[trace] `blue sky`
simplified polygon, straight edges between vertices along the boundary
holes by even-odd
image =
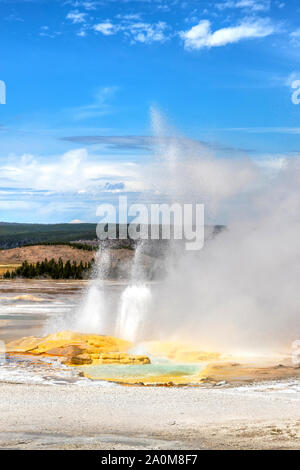
[[[137,1],[125,0],[50,0],[0,0],[0,80],[5,81],[7,89],[6,104],[0,107],[0,220],[20,222],[68,222],[74,219],[96,221],[96,206],[102,202],[113,201],[120,193],[130,195],[131,200],[138,199],[145,189],[139,179],[139,168],[151,161],[150,140],[146,136],[151,136],[150,107],[157,106],[187,138],[201,141],[220,158],[250,158],[257,162],[273,162],[275,167],[284,158],[299,155],[300,107],[291,102],[293,80],[300,79],[300,6],[297,0],[223,0],[218,1],[144,0]]]

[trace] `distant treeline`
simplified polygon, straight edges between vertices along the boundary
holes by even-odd
[[[8,249],[23,246],[27,244],[39,244],[42,242],[55,242],[58,240],[62,242],[71,242],[75,240],[94,240],[97,238],[96,231],[96,224],[90,224],[86,223],[78,224],[6,224],[0,223],[0,248],[4,249]]]
[[[78,249],[78,245],[74,240],[90,241],[92,245],[81,245],[88,246],[93,246],[93,243],[97,244],[96,224],[83,223],[77,224],[12,224],[0,222],[0,249],[8,249],[17,247],[41,244],[74,244]],[[116,240],[105,240],[103,245],[111,247],[135,249],[135,242],[131,238],[126,227],[117,224],[116,229]],[[222,225],[216,225],[205,228],[212,229],[213,235],[216,235],[226,228]],[[128,237],[124,239],[119,239],[120,231],[123,235],[124,230]],[[161,238],[162,225],[159,226],[159,238]],[[106,231],[109,229],[106,223],[102,228]],[[150,225],[147,232],[150,233]],[[136,226],[139,230],[140,225]],[[90,248],[81,248],[85,250]],[[153,241],[157,244],[156,240]]]
[[[53,244],[73,243],[76,240],[84,240],[97,243],[97,234],[96,232],[97,224],[88,223],[72,224],[28,224],[6,223],[0,222],[0,249],[8,249],[25,246],[29,246],[46,243]],[[119,239],[120,227],[118,223],[116,229],[116,238]],[[120,244],[121,248],[125,244],[126,240],[120,240]],[[104,226],[106,231],[108,228],[107,223]],[[127,234],[127,239],[131,238]]]
[[[51,242],[39,242],[38,245],[49,246],[66,246],[87,251],[97,251],[98,247],[97,246],[89,245],[83,243],[77,242],[76,243],[59,241],[55,241]],[[36,246],[37,244],[37,243],[28,243],[22,246],[28,247],[31,246]]]
[[[75,260],[72,262],[69,260],[64,263],[60,257],[57,262],[53,259],[49,260],[45,259],[44,261],[31,264],[26,261],[22,263],[22,265],[13,271],[6,271],[3,277],[6,279],[23,278],[33,279],[34,278],[68,279],[83,279],[87,277],[91,271],[94,261],[83,263],[81,261],[78,265]]]
[[[88,223],[68,224],[28,224],[6,223],[0,222],[0,249],[9,249],[23,246],[34,245],[45,243],[61,244],[66,243],[72,243],[77,240],[95,241],[97,244],[97,234],[96,232],[97,224]],[[120,231],[120,225],[117,223],[116,230],[116,237],[118,240]],[[108,228],[107,224],[104,225],[106,231]],[[122,246],[125,240],[121,240],[121,244]],[[127,236],[129,240],[128,233]]]

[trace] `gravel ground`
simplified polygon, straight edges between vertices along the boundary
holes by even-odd
[[[31,385],[0,383],[0,448],[25,449],[213,449],[294,449],[300,447],[300,393],[284,387],[250,387],[205,389],[199,388],[154,388],[110,386],[50,385]]]

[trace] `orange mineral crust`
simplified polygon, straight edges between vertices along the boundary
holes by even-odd
[[[270,357],[265,358],[240,357],[229,354],[222,354],[211,351],[207,352],[193,345],[171,342],[152,341],[138,345],[134,345],[130,342],[111,336],[78,333],[69,331],[63,331],[43,337],[26,337],[11,342],[6,345],[6,353],[30,357],[52,357],[69,366],[77,366],[81,374],[91,379],[104,380],[129,385],[154,385],[159,386],[188,385],[193,386],[205,384],[239,384],[257,381],[279,380],[285,378],[300,378],[300,368],[292,365],[288,358]],[[142,352],[142,354],[132,354],[134,350]]]
[[[6,345],[6,352],[13,354],[20,354],[46,356],[54,356],[59,358],[65,363],[69,365],[96,364],[112,364],[116,363],[120,364],[150,364],[149,357],[138,355],[131,355],[127,353],[132,344],[126,341],[110,336],[81,334],[68,331],[63,331],[42,338],[32,337],[27,337],[11,342]]]

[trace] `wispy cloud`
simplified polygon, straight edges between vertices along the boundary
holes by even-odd
[[[290,36],[294,38],[299,38],[300,36],[300,28],[296,30],[291,33]]]
[[[137,42],[148,44],[155,42],[165,42],[168,38],[167,31],[168,27],[166,23],[162,21],[159,21],[155,23],[150,23],[139,21],[132,21],[132,15],[127,15],[118,23],[114,23],[109,20],[96,24],[92,27],[96,32],[101,33],[106,36],[116,34],[119,32],[123,33],[125,37],[129,38],[133,44]]]
[[[82,37],[86,37],[87,35],[86,31],[84,29],[80,31],[77,33],[77,36]]]
[[[3,19],[6,21],[9,21],[24,22],[24,19],[19,16],[16,15],[12,13]]]
[[[166,29],[167,31],[167,23],[161,21],[152,24],[140,22],[130,24],[126,29],[125,27],[125,32],[131,35],[133,42],[137,42],[149,44],[153,42],[163,42],[167,40]]]
[[[78,24],[85,23],[87,14],[83,12],[78,12],[80,11],[76,10],[68,13],[66,17],[68,19],[74,24]]]
[[[292,88],[292,86],[293,82],[300,79],[300,72],[296,71],[294,71],[291,73],[286,77],[281,78],[280,83],[281,81],[281,84],[290,88]]]
[[[180,32],[180,36],[184,42],[184,47],[187,49],[198,49],[223,46],[238,42],[241,40],[259,38],[268,36],[276,32],[276,28],[269,18],[263,19],[245,19],[236,26],[226,27],[212,32],[211,27],[211,22],[208,20],[203,20],[189,30]]]
[[[141,149],[142,150],[150,150],[155,140],[155,138],[151,136],[95,136],[89,135],[91,136],[73,136],[63,137],[62,140],[70,142],[82,144],[87,145],[101,144],[106,146],[112,149],[125,150]]]
[[[117,13],[116,18],[121,19],[127,21],[129,21],[136,20],[136,21],[141,19],[141,13],[135,13],[133,14],[118,14]]]
[[[94,25],[93,28],[96,32],[99,32],[106,36],[112,35],[116,33],[118,30],[118,26],[113,24],[109,21],[107,19],[107,21],[99,23]]]
[[[251,127],[247,128],[231,128],[223,129],[221,130],[228,131],[246,132],[249,133],[259,133],[257,134],[263,133],[288,134],[296,135],[300,134],[300,127]]]
[[[87,10],[89,11],[96,10],[100,2],[96,1],[83,1],[82,3],[81,1],[81,6]]]
[[[76,107],[68,110],[71,113],[74,120],[78,121],[104,115],[112,112],[112,106],[109,100],[114,97],[119,88],[116,86],[106,86],[99,89],[94,98],[94,101],[90,104]]]
[[[102,5],[102,1],[96,0],[90,0],[92,1],[84,0],[69,0],[65,1],[66,6],[67,5],[71,5],[71,7],[76,9],[81,8],[82,8],[89,11],[97,10],[98,7]]]
[[[119,34],[128,39],[131,44],[140,43],[146,44],[159,43],[163,43],[170,39],[179,35],[183,41],[186,49],[198,49],[206,47],[215,47],[237,42],[244,39],[264,37],[274,33],[276,29],[270,18],[262,18],[257,15],[270,9],[270,0],[229,0],[215,4],[216,9],[221,10],[228,8],[240,9],[243,17],[236,25],[225,27],[212,31],[212,27],[211,23],[208,19],[204,19],[188,30],[178,32],[173,25],[161,20],[153,21],[145,21],[141,18],[146,14],[129,12],[122,14],[119,13],[109,18],[104,18],[100,21],[96,22],[88,10],[92,10],[97,8],[96,2],[73,2],[72,6],[77,8],[68,13],[67,17],[74,25],[81,25],[81,30],[75,34],[79,36],[85,36],[89,30],[104,36],[111,36]],[[81,10],[77,9],[81,6]],[[84,7],[85,11],[81,11]]]
[[[257,12],[263,11],[267,11],[269,10],[271,5],[271,1],[269,0],[227,0],[229,1],[224,1],[221,3],[217,3],[216,6],[219,10],[223,10],[228,8],[232,8],[245,9],[248,11]]]
[[[297,29],[290,33],[290,41],[292,45],[298,47],[300,44],[300,28]]]
[[[42,26],[40,29],[39,35],[43,37],[54,38],[62,34],[61,33],[60,31],[50,31],[49,27],[45,25],[46,26]]]
[[[236,147],[226,146],[217,142],[208,141],[204,141],[188,138],[183,138],[167,136],[162,137],[134,135],[120,136],[115,136],[87,135],[85,136],[73,136],[63,137],[61,140],[72,142],[85,145],[103,145],[112,150],[118,150],[122,151],[127,150],[141,150],[152,151],[157,146],[161,147],[164,145],[168,146],[172,144],[178,144],[187,146],[192,145],[194,149],[198,148],[199,152],[205,148],[208,151],[210,151],[234,154],[241,154],[250,153],[251,149],[243,149]]]

